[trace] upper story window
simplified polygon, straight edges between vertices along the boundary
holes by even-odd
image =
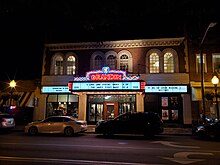
[[[168,52],[164,54],[164,73],[173,73],[174,71],[174,61],[173,54],[169,52]]]
[[[120,56],[120,70],[123,70],[128,71],[128,56],[125,54],[124,54]]]
[[[213,54],[212,56],[213,70],[214,72],[218,72],[219,74],[220,70],[220,53],[218,54]]]
[[[90,59],[90,69],[93,70],[97,69],[99,70],[104,66],[109,66],[111,70],[119,69],[127,71],[132,72],[133,68],[132,67],[132,56],[130,52],[126,50],[123,50],[118,53],[114,51],[111,50],[104,53],[100,51],[97,51],[93,53]]]
[[[149,50],[146,56],[146,73],[175,73],[179,72],[179,65],[177,52],[173,49],[171,48],[167,48],[162,51],[162,52],[158,49],[153,49]]]
[[[116,69],[116,57],[113,55],[111,54],[107,56],[107,58],[106,65],[110,67],[110,69]]]
[[[76,70],[75,61],[75,57],[73,56],[69,56],[67,60],[67,75],[75,75],[75,68]]]
[[[99,55],[98,54],[95,58],[94,63],[94,69],[97,69],[98,70],[102,68],[102,65],[103,61],[102,63],[103,60],[101,56]]]
[[[150,63],[150,73],[159,73],[159,55],[156,53],[151,53],[149,57]]]
[[[196,54],[196,72],[199,72],[197,73],[201,72],[201,65],[200,54]],[[206,72],[207,72],[207,67],[206,56],[207,55],[203,54],[203,71]]]
[[[57,75],[63,75],[63,58],[61,56],[57,56],[55,59],[55,67],[54,74]]]

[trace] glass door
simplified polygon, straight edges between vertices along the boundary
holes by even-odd
[[[104,118],[103,105],[104,104],[97,104],[96,108],[97,106],[96,116],[96,120],[95,121],[103,120]]]
[[[115,115],[114,117],[114,104],[112,105],[107,105],[106,115],[106,119],[114,119]]]
[[[90,106],[88,118],[88,122],[91,123],[95,123],[100,120],[104,119],[103,116],[103,104],[102,104],[92,103],[94,104],[90,104]]]

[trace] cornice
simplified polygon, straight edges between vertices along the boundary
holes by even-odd
[[[130,40],[123,40],[113,41],[93,42],[89,42],[69,43],[63,43],[49,44],[45,44],[45,47],[50,49],[48,50],[52,51],[69,50],[79,50],[98,49],[106,49],[125,48],[132,48],[151,47],[171,46],[178,46],[183,42],[184,38],[185,37],[182,37],[178,38],[166,38],[154,39],[150,39]]]

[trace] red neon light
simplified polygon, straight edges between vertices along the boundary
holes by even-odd
[[[68,83],[68,87],[71,92],[72,89],[72,83]]]
[[[111,80],[120,81],[122,80],[122,75],[118,74],[92,74],[90,78],[90,80],[95,81],[113,81]]]
[[[144,90],[145,88],[146,83],[145,82],[141,82],[141,90]]]

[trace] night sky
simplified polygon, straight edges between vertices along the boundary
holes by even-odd
[[[0,72],[0,80],[17,79],[34,79],[41,78],[43,48],[44,44],[48,43],[102,41],[106,40],[141,39],[175,37],[182,37],[184,33],[184,27],[188,31],[190,39],[195,40],[201,40],[201,35],[210,22],[219,22],[220,18],[220,14],[218,0],[141,0],[131,1],[115,0],[62,0],[0,0],[0,51],[1,55]],[[209,37],[215,37],[216,40],[219,40],[219,23],[218,26],[210,32]]]

